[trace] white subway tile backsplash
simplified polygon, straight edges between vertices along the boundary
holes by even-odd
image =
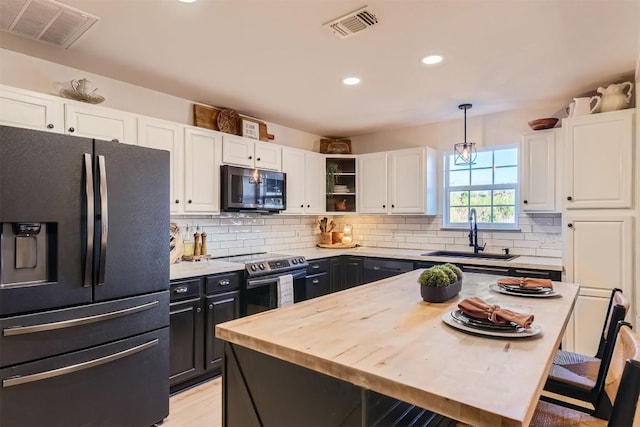
[[[184,233],[185,228],[189,225],[189,235],[194,235],[197,226],[207,233],[208,253],[213,256],[225,256],[258,252],[292,252],[298,249],[314,247],[320,241],[318,221],[325,216],[264,216],[256,214],[225,213],[218,216],[204,216],[198,217],[176,216],[172,217]],[[345,224],[352,224],[354,241],[367,246],[426,250],[452,250],[469,251],[467,230],[442,230],[442,216],[378,215],[328,216],[329,221],[333,220],[337,225],[336,230],[341,231]],[[513,254],[562,257],[562,217],[558,214],[520,214],[520,231],[479,231],[478,236],[480,245],[487,243],[486,252],[500,253],[502,248],[509,247]]]

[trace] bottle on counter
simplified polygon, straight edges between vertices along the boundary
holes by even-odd
[[[183,235],[184,251],[183,256],[185,256],[189,257],[194,255],[194,244],[192,236],[190,233],[190,227],[186,224],[185,230],[184,237]]]

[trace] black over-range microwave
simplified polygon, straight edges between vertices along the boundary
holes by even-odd
[[[276,213],[286,208],[286,173],[279,172],[245,168],[223,165],[221,169],[221,210],[229,212],[241,212],[246,211],[253,212]]]

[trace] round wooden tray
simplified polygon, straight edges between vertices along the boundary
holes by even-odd
[[[348,243],[350,244],[345,243],[329,244],[318,243],[316,247],[325,248],[343,249],[350,248],[354,248],[360,245],[353,243]]]
[[[236,135],[239,135],[240,127],[240,117],[238,113],[234,110],[230,109],[224,109],[219,112],[217,119],[217,124],[220,131]]]

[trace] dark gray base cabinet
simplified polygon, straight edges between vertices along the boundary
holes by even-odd
[[[234,291],[206,297],[206,330],[205,347],[206,369],[221,369],[224,350],[224,342],[215,337],[215,325],[232,320],[239,317],[240,309],[239,291]]]
[[[218,374],[222,365],[223,343],[215,337],[215,325],[240,317],[240,302],[239,291],[240,275],[235,273],[171,281],[170,328],[170,389],[172,393]]]
[[[203,356],[203,316],[200,297],[170,304],[170,382],[171,386],[200,375],[204,371]]]
[[[330,259],[331,287],[332,292],[338,291],[361,285],[366,282],[363,279],[363,258],[359,257],[345,256]]]

